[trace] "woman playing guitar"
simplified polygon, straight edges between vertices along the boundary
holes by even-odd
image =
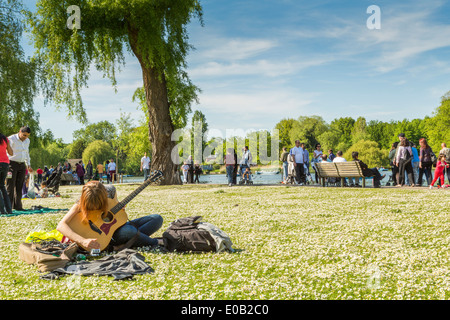
[[[91,181],[83,186],[82,193],[80,198],[58,224],[57,229],[60,232],[66,237],[75,242],[87,250],[96,249],[103,249],[98,238],[94,236],[89,237],[81,235],[85,232],[77,226],[83,226],[92,233],[91,228],[96,229],[96,226],[92,226],[91,221],[97,221],[102,213],[107,212],[111,209],[111,203],[117,203],[116,191],[114,186],[110,185],[106,187],[101,183],[97,181]],[[157,214],[151,214],[134,220],[125,222],[113,232],[109,245],[115,246],[115,249],[120,246],[132,242],[132,247],[152,246],[161,245],[162,243],[156,239],[149,237],[154,233],[162,226],[163,220],[161,216]],[[102,231],[97,229],[100,235]]]

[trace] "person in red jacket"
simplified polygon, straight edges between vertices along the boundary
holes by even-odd
[[[433,187],[433,186],[440,177],[441,184],[440,186],[438,185],[439,189],[440,188],[444,185],[444,170],[447,168],[449,168],[449,163],[448,165],[446,161],[446,157],[444,154],[440,154],[437,161],[435,173],[434,178],[429,187],[431,190]]]
[[[11,157],[13,155],[13,151],[10,145],[9,139],[4,135],[0,132],[0,214],[12,214],[12,207],[8,193],[5,185],[5,181],[7,177],[9,169],[9,160],[8,153]]]
[[[36,169],[37,177],[37,183],[40,184],[41,184],[42,180],[42,177],[43,171],[39,166],[37,170]]]

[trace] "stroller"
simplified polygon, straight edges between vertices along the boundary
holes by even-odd
[[[253,185],[252,177],[252,173],[249,166],[240,166],[240,178],[239,185],[247,184],[248,185]]]
[[[47,185],[48,191],[54,194],[55,195],[59,195],[58,191],[60,185],[62,172],[62,168],[58,168],[54,170],[50,176],[47,181]]]

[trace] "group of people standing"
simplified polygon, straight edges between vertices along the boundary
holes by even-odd
[[[230,187],[237,184],[238,166],[240,171],[239,173],[243,179],[250,180],[251,182],[251,170],[250,168],[253,162],[253,157],[247,145],[242,150],[242,156],[239,162],[238,161],[237,153],[234,148],[228,148],[225,158],[226,171],[228,186]]]
[[[389,158],[392,169],[392,176],[394,185],[399,186],[409,185],[414,186],[422,186],[424,174],[427,181],[427,185],[432,188],[439,178],[439,187],[444,186],[445,172],[447,173],[447,178],[450,183],[450,169],[447,162],[450,158],[450,150],[445,143],[441,143],[441,150],[437,156],[424,138],[419,139],[419,150],[417,146],[406,138],[405,134],[399,134],[399,142],[393,143],[389,154]],[[436,168],[434,178],[432,171],[434,165]]]
[[[199,163],[195,163],[190,155],[186,161],[185,160],[181,168],[183,172],[183,183],[187,184],[188,183],[192,184],[193,183],[200,183],[199,178],[202,173],[203,173],[203,169]]]
[[[315,182],[319,184],[319,176],[316,164],[323,162],[344,162],[348,161],[343,156],[343,151],[338,151],[335,155],[332,149],[328,149],[328,155],[324,154],[320,144],[316,144],[311,159],[305,144],[301,142],[297,139],[293,148],[289,150],[285,147],[281,155],[280,160],[283,165],[283,179],[282,183],[289,183],[289,176],[294,176],[297,184],[305,186],[308,176],[311,180],[309,171],[310,163],[315,172]],[[380,181],[384,178],[376,168],[370,168],[363,162],[359,158],[359,152],[352,152],[352,160],[359,162],[363,173],[365,177],[373,177],[374,181],[374,187],[380,187]],[[354,182],[353,178],[349,178],[348,184],[351,186],[359,186],[358,181]]]
[[[422,186],[424,174],[430,189],[440,179],[439,187],[444,186],[445,172],[450,184],[450,166],[447,161],[450,159],[450,148],[447,148],[446,143],[442,143],[440,152],[438,156],[435,155],[424,137],[419,140],[420,149],[417,149],[415,144],[408,140],[405,133],[398,134],[399,141],[392,144],[389,156],[390,164],[392,168],[392,177],[394,185],[400,187],[405,185],[418,186]],[[309,153],[306,149],[305,144],[297,140],[294,147],[291,149],[284,148],[280,158],[283,166],[283,183],[287,183],[290,176],[294,176],[298,184],[303,185],[309,173],[310,159]],[[322,152],[320,144],[316,144],[311,159],[311,163],[315,173],[315,182],[319,183],[316,164],[324,161],[331,162],[346,162],[342,151],[338,151],[335,156],[332,149],[328,150],[328,156]],[[374,177],[374,186],[379,188],[381,179],[385,178],[379,172],[377,168],[370,168],[360,160],[358,152],[352,152],[352,160],[359,162],[363,170],[364,175],[370,177]],[[433,166],[437,167],[433,178],[432,170]],[[291,173],[289,163],[291,163]]]
[[[20,129],[18,133],[7,137],[0,133],[0,214],[11,214],[13,209],[21,211],[23,209],[21,200],[22,198],[22,190],[27,172],[33,172],[30,162],[29,149],[30,142],[29,138],[31,131],[30,127],[25,126]],[[6,179],[10,171],[11,175],[8,180]],[[7,181],[6,186],[5,185],[5,180]]]

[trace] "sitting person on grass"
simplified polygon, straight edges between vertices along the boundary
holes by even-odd
[[[374,188],[380,188],[380,182],[385,176],[386,175],[381,176],[381,175],[377,169],[378,168],[368,168],[368,167],[365,163],[358,159],[359,153],[355,151],[356,152],[352,152],[352,156],[353,160],[359,162],[361,168],[365,177],[373,177],[373,184]]]

